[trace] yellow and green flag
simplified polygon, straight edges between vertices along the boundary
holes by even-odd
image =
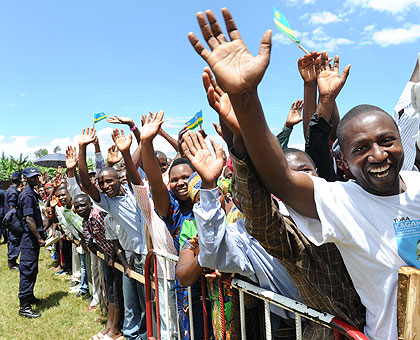
[[[107,118],[107,115],[105,113],[101,112],[102,113],[94,113],[94,123],[97,123]]]
[[[198,126],[203,123],[202,110],[200,110],[200,111],[196,113],[194,117],[187,122],[186,121],[186,126],[191,130],[196,128]]]
[[[280,12],[274,7],[273,8],[273,19],[278,29],[291,39],[298,44],[300,44],[300,43],[297,39],[294,32],[291,28],[285,16],[285,15]]]

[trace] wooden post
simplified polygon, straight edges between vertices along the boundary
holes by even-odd
[[[401,267],[398,276],[398,304],[397,308],[398,332],[398,340],[405,340],[420,339],[420,269],[412,267]]]

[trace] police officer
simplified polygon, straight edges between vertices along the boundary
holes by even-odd
[[[19,270],[18,266],[17,261],[20,251],[20,242],[22,237],[21,233],[15,230],[11,230],[9,227],[8,234],[8,265],[10,270]],[[5,191],[5,204],[7,211],[17,208],[17,204],[19,195],[18,187],[20,186],[21,182],[21,172],[13,172],[11,175],[12,185]]]
[[[21,172],[26,179],[27,184],[22,191],[18,200],[18,214],[23,218],[24,230],[20,245],[21,249],[21,253],[19,269],[20,271],[19,294],[20,304],[19,315],[31,318],[36,318],[42,315],[38,312],[34,311],[30,305],[38,301],[33,294],[34,287],[38,271],[38,262],[40,247],[45,246],[42,218],[38,202],[38,197],[33,188],[39,184],[39,173],[36,167],[30,167]]]

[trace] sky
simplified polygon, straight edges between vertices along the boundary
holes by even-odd
[[[331,55],[339,54],[342,70],[346,64],[352,64],[348,81],[336,100],[342,116],[355,105],[362,104],[378,105],[390,113],[411,74],[420,51],[420,0],[351,0],[331,2],[323,0],[243,1],[196,0],[172,1],[109,0],[69,1],[0,1],[0,153],[17,156],[21,153],[34,159],[34,150],[46,147],[50,152],[57,146],[76,145],[81,129],[92,125],[94,111],[131,117],[140,125],[140,116],[150,111],[165,110],[164,130],[174,136],[197,111],[203,110],[204,128],[209,136],[220,142],[211,124],[219,119],[208,105],[201,81],[201,74],[205,63],[194,51],[187,38],[188,32],[193,31],[203,41],[195,16],[196,12],[212,8],[224,29],[221,7],[229,7],[244,41],[251,53],[257,54],[263,33],[268,29],[273,29],[273,44],[270,64],[259,87],[259,95],[271,130],[277,134],[283,126],[292,102],[303,98],[303,84],[297,69],[297,60],[304,54],[277,30],[272,19],[273,6],[285,14],[303,46],[309,50],[326,51]],[[102,121],[96,125],[103,152],[112,144],[110,134],[115,125]],[[296,126],[292,134],[290,145],[301,147],[303,143],[302,127]],[[157,138],[155,147],[171,155],[175,154],[164,140]]]

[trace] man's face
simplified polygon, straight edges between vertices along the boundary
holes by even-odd
[[[39,184],[39,176],[37,175],[35,176],[33,176],[26,179],[28,180],[26,180],[28,184],[32,187],[40,185]]]
[[[160,156],[157,156],[157,159],[159,163],[160,168],[162,173],[166,172],[168,168],[168,163],[167,158],[162,155],[158,155]]]
[[[71,200],[71,198],[66,189],[60,189],[56,191],[56,196],[58,200],[63,207],[67,206],[69,204]]]
[[[86,197],[79,197],[74,200],[74,207],[77,214],[83,218],[89,217],[91,209],[91,205],[90,200]]]
[[[400,184],[399,173],[403,163],[404,155],[401,141],[398,130],[391,117],[382,112],[372,111],[355,117],[347,123],[345,127],[342,153],[343,151],[343,159],[358,184],[368,192],[375,195],[384,196],[394,195],[400,193]]]
[[[288,165],[291,170],[301,172],[305,172],[313,176],[318,176],[316,170],[311,162],[306,156],[303,152],[291,152],[286,154],[286,158]]]
[[[128,183],[126,170],[124,169],[119,171],[118,172],[118,177],[119,181],[122,185],[126,185]]]
[[[92,172],[93,173],[89,173],[89,176],[90,182],[96,186],[97,184],[97,182],[96,173]]]
[[[110,171],[104,170],[101,174],[98,181],[99,186],[102,192],[107,195],[111,198],[117,196],[119,193],[120,187],[120,183],[117,177],[118,176],[116,172],[117,171]]]

